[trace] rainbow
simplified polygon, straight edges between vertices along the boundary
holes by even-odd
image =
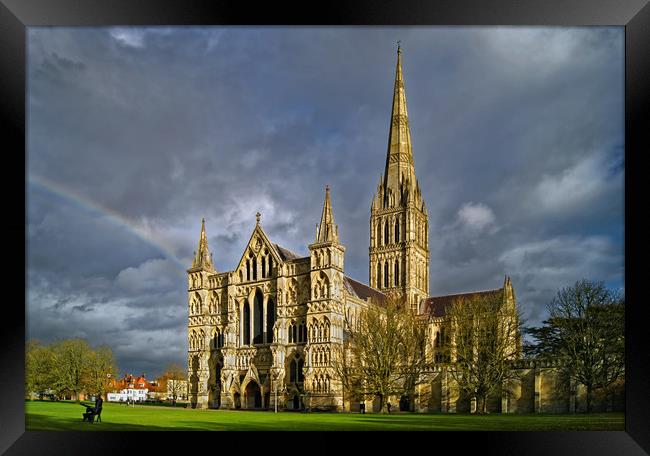
[[[154,247],[168,259],[184,271],[187,269],[187,265],[184,264],[175,256],[173,247],[157,237],[148,229],[114,210],[97,203],[61,184],[40,176],[28,174],[28,183],[36,186],[47,192],[72,203],[85,210],[99,214],[114,225],[124,229],[137,237],[146,243]]]

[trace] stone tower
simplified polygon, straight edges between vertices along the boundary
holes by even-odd
[[[370,219],[369,278],[370,285],[384,292],[396,292],[400,297],[405,297],[412,309],[417,309],[420,299],[428,297],[429,281],[428,214],[415,173],[411,140],[401,62],[401,50],[398,46],[397,55],[397,64],[385,170],[379,182],[377,190],[372,202]]]
[[[311,299],[307,312],[308,336],[307,362],[305,376],[306,390],[321,403],[338,408],[343,406],[331,367],[334,346],[341,343],[344,323],[344,263],[345,247],[339,243],[338,227],[335,223],[331,204],[329,187],[326,187],[325,199],[320,223],[318,227],[315,243],[309,245],[311,259],[310,266]]]
[[[203,218],[198,250],[194,252],[192,267],[187,270],[188,276],[188,297],[189,315],[188,334],[195,336],[188,340],[189,347],[188,362],[190,393],[194,403],[206,404],[208,399],[208,392],[205,387],[209,375],[208,364],[210,341],[210,328],[204,316],[208,311],[209,276],[216,273],[212,260],[212,256],[209,250],[205,227],[205,220]]]

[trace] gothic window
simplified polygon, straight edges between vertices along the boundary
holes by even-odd
[[[266,276],[266,257],[262,257],[261,260],[261,268],[262,278],[265,278]]]
[[[288,343],[294,343],[293,330],[294,326],[294,322],[292,321],[289,326],[288,329]]]
[[[267,306],[267,342],[272,344],[273,340],[273,325],[274,327],[276,317],[275,312],[275,306],[273,300],[269,299]]]
[[[257,289],[254,300],[253,311],[253,343],[258,344],[263,343],[263,322],[264,324],[263,315],[263,296],[261,292]]]
[[[213,343],[214,348],[219,348],[223,347],[223,334],[217,329],[214,336]]]
[[[384,224],[384,245],[388,245],[389,243],[389,229],[388,222],[387,220]]]
[[[384,286],[386,289],[389,285],[388,278],[388,262],[387,260],[384,264]]]
[[[199,346],[202,350],[204,347],[205,334],[203,330],[202,329],[200,333]]]
[[[303,382],[304,378],[303,372],[304,362],[300,356],[296,354],[296,357],[291,361],[290,366],[290,382]]]
[[[250,260],[247,260],[246,263],[246,280],[249,281],[250,281],[251,274],[250,273]]]
[[[306,326],[304,322],[301,322],[299,326],[298,327],[298,342],[306,342]]]
[[[295,359],[293,359],[290,364],[290,382],[296,382],[297,380],[297,364]]]
[[[250,345],[250,308],[248,300],[245,300],[243,307],[243,314],[241,319],[243,326],[243,345]]]
[[[257,258],[253,258],[252,260],[253,268],[252,266],[253,272],[253,280],[257,280]]]
[[[400,240],[400,231],[399,220],[398,218],[395,222],[395,242],[399,242]]]
[[[381,262],[380,260],[377,264],[377,271],[376,284],[377,288],[381,288]]]
[[[271,277],[273,272],[273,259],[271,255],[269,255],[268,260],[269,261],[268,272],[269,277]]]
[[[395,260],[394,269],[394,284],[396,287],[399,286],[399,265],[398,260]]]
[[[329,286],[329,282],[327,276],[322,272],[318,276],[317,282],[314,288],[314,299],[327,298],[329,294],[328,291]]]
[[[304,381],[304,376],[303,372],[304,362],[300,357],[297,361],[297,381],[300,382]]]
[[[376,245],[378,248],[381,244],[381,222],[378,221],[376,227]]]

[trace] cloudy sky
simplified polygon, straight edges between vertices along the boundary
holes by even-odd
[[[385,162],[396,57],[396,41],[401,39],[404,74],[417,176],[430,212],[431,295],[499,288],[506,273],[511,276],[521,309],[532,325],[544,319],[546,305],[558,289],[582,278],[604,280],[612,288],[623,288],[624,142],[624,28],[412,28],[349,27],[315,28],[28,28],[27,337],[50,342],[58,338],[85,337],[93,344],[110,343],[121,370],[157,376],[169,362],[186,363],[187,282],[185,273],[198,242],[201,220],[205,216],[209,243],[218,271],[233,270],[255,225],[255,212],[262,212],[262,225],[272,241],[304,255],[314,238],[327,183],[331,186],[334,214],[346,252],[346,273],[367,283],[370,203]]]

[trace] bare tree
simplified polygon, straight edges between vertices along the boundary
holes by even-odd
[[[574,381],[585,386],[586,392],[587,411],[591,411],[593,394],[595,390],[607,388],[624,378],[624,299],[622,295],[606,288],[603,282],[580,280],[572,286],[561,289],[548,306],[549,317],[542,327],[527,328],[527,332],[538,341],[526,347],[528,354],[540,358],[550,358],[562,361],[563,372]]]
[[[167,366],[166,370],[161,377],[161,388],[165,389],[172,399],[172,402],[175,406],[177,398],[187,389],[187,373],[179,364],[171,364]]]
[[[386,414],[388,397],[406,395],[412,398],[417,385],[425,381],[424,375],[428,366],[425,354],[426,326],[401,300],[393,296],[389,296],[382,305],[371,304],[361,312],[356,323],[346,322],[348,337],[347,341],[336,349],[333,355],[333,369],[335,375],[351,398],[362,400],[369,396],[379,398],[381,412]]]
[[[519,338],[521,318],[513,302],[509,302],[504,299],[503,292],[482,294],[471,298],[459,298],[451,304],[447,312],[447,319],[451,336],[451,343],[446,347],[451,362],[449,372],[464,393],[475,398],[477,402],[476,413],[487,413],[487,400],[488,396],[499,391],[517,377],[516,371],[512,369],[512,361],[518,358],[520,354]]]

